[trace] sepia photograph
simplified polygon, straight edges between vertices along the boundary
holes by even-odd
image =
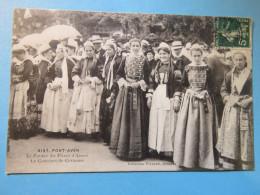
[[[100,172],[217,171],[254,171],[253,93],[252,80],[252,18],[243,17],[201,16],[104,12],[58,10],[15,8],[13,14],[10,85],[8,130],[6,160],[6,174],[35,173]]]

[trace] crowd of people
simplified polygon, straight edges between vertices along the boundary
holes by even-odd
[[[69,37],[60,41],[54,40],[39,47],[32,45],[21,45],[18,41],[13,45],[12,52],[10,99],[9,122],[9,139],[27,139],[32,136],[42,133],[49,137],[74,139],[78,141],[86,141],[86,137],[96,141],[102,140],[112,153],[122,160],[140,160],[147,157],[163,159],[171,161],[180,167],[196,169],[215,169],[219,167],[230,170],[247,169],[252,169],[254,165],[253,149],[252,76],[251,70],[247,65],[246,55],[240,51],[235,52],[224,60],[214,47],[199,43],[188,43],[184,46],[180,40],[174,40],[171,44],[163,42],[156,46],[152,45],[149,41],[132,38],[125,44],[119,43],[112,38],[105,41],[97,35],[93,35],[89,40],[81,44],[76,40]]]

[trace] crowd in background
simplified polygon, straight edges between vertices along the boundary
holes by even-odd
[[[19,44],[19,40],[14,37],[12,51],[9,122],[9,139],[27,139],[38,134],[44,134],[49,137],[74,139],[78,141],[84,141],[90,137],[97,142],[101,139],[117,157],[123,160],[139,160],[147,157],[158,158],[173,161],[177,166],[186,168],[215,169],[221,167],[228,169],[251,169],[253,165],[252,76],[251,70],[247,65],[246,55],[242,51],[224,53],[215,49],[213,45],[208,45],[199,42],[183,44],[179,39],[169,43],[164,42],[156,43],[153,39],[141,40],[133,37],[124,43],[114,38],[104,39],[97,35],[93,35],[90,39],[85,41],[69,37],[61,40],[53,40],[48,43],[38,46],[34,45]]]

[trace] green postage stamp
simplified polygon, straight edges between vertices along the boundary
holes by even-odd
[[[231,17],[215,17],[215,46],[218,47],[228,47],[245,48],[249,48],[251,47],[252,31],[251,27],[252,22],[252,18],[241,18],[235,17],[237,18]]]

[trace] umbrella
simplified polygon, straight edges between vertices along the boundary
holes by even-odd
[[[44,30],[41,34],[42,39],[46,42],[50,42],[52,40],[61,40],[66,38],[73,37],[71,38],[81,37],[81,35],[74,27],[66,25],[56,25],[54,26],[48,27],[48,28]]]
[[[35,33],[33,34],[28,35],[21,39],[19,43],[24,46],[30,46],[35,47],[35,46],[37,47],[42,44],[43,44],[43,40],[44,41],[41,37],[41,34]]]

